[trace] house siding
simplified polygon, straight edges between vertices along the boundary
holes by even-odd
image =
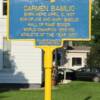
[[[12,67],[10,68],[12,69],[6,70],[8,69],[4,70],[3,68],[3,64],[7,62],[3,61],[3,37],[6,37],[7,27],[7,21],[6,16],[3,16],[2,13],[2,0],[0,0],[0,83],[11,83],[32,84],[41,84],[42,82],[42,53],[41,49],[35,48],[34,49],[33,42],[31,41],[28,42],[24,41],[11,41],[11,47],[10,58],[9,58],[11,62]]]
[[[1,69],[0,76],[0,83],[24,83],[37,84],[41,84],[42,82],[42,58],[41,60],[42,53],[40,49],[33,48],[33,44],[29,42],[27,43],[23,41],[24,42],[16,42],[12,41],[11,55],[12,69],[13,70],[5,71],[7,70],[3,71]]]
[[[81,49],[79,52],[77,49],[77,52],[72,51],[74,52],[68,52],[67,55],[67,59],[68,61],[64,66],[68,68],[76,70],[85,66],[86,64],[87,55],[88,51],[85,52],[84,50],[82,53]],[[82,60],[82,64],[79,66],[72,66],[72,58],[81,58]]]

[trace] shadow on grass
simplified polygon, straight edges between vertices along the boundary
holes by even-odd
[[[85,100],[91,100],[91,98],[93,97],[89,96],[84,99]]]
[[[23,88],[29,88],[29,84],[14,84],[16,83],[12,84],[14,83],[7,84],[3,83],[5,84],[0,84],[0,93],[12,91],[17,91]]]
[[[8,97],[9,96],[0,96],[0,100],[1,100]]]
[[[4,88],[0,88],[0,93],[11,91],[13,90],[14,91],[19,90],[19,88],[15,88],[11,87],[13,88],[9,87],[11,88],[4,87],[6,88],[2,87]],[[0,97],[1,99],[1,95]]]

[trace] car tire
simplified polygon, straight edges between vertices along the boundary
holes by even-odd
[[[96,82],[100,82],[100,78],[97,76],[93,78],[93,81]]]

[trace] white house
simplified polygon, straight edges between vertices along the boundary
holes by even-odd
[[[90,51],[90,47],[86,46],[72,46],[71,49],[66,50],[65,54],[63,55],[61,59],[63,59],[61,61],[61,65],[58,67],[62,68],[65,68],[77,70],[78,69],[86,66],[86,64],[87,56]],[[65,62],[64,60],[65,58]]]
[[[77,46],[73,47],[73,50],[68,50],[67,55],[68,63],[65,64],[66,67],[69,68],[76,70],[78,69],[86,66],[87,56],[90,51],[90,47],[82,46]]]
[[[86,46],[74,46],[70,45],[72,46],[64,46],[64,48],[61,48],[56,51],[57,53],[55,60],[59,63],[56,64],[58,65],[58,69],[62,69],[64,71],[59,73],[62,74],[61,77],[63,75],[65,77],[62,77],[63,81],[63,83],[67,83],[71,81],[65,80],[67,79],[66,74],[66,72],[72,71],[69,69],[76,70],[86,66],[87,62],[86,64],[88,54],[90,51],[90,47]]]
[[[26,85],[26,84],[30,86],[40,86],[42,82],[42,53],[41,49],[37,48],[35,48],[33,42],[31,41],[8,41],[6,37],[7,37],[6,33],[7,25],[6,26],[7,16],[6,18],[7,14],[6,10],[7,8],[7,0],[0,0],[0,84],[8,83],[10,84],[14,83],[12,84]]]

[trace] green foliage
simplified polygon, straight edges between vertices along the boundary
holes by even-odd
[[[94,36],[94,42],[93,40],[94,43],[93,44],[95,45],[91,46],[91,51],[88,57],[87,62],[88,66],[95,67],[100,67],[100,0],[94,0],[92,10],[92,32]]]
[[[92,33],[95,35],[99,35],[100,37],[100,0],[94,0],[93,4],[92,7],[93,5],[92,10]]]
[[[87,62],[88,66],[93,67],[100,67],[100,44],[98,42],[96,45],[91,48],[91,51],[89,55],[88,56]]]

